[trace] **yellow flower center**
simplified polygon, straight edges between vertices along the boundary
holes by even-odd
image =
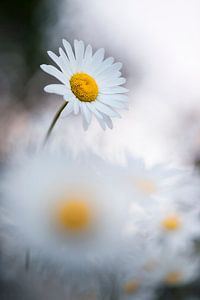
[[[169,272],[166,276],[164,280],[165,283],[170,285],[179,284],[182,280],[182,274],[179,272]]]
[[[125,294],[134,294],[139,288],[139,282],[135,280],[133,280],[128,282],[123,286],[123,290]]]
[[[156,185],[153,180],[149,179],[137,179],[139,180],[135,180],[135,184],[136,188],[137,188],[142,192],[148,195],[155,193],[157,189]]]
[[[162,221],[162,227],[167,230],[170,231],[174,231],[178,229],[181,225],[181,222],[178,216],[174,215],[172,215],[166,218]]]
[[[74,198],[76,199],[69,199],[71,200],[61,202],[57,210],[57,220],[58,224],[61,228],[65,230],[76,231],[81,231],[87,229],[91,222],[91,209],[90,205],[86,201],[78,199]]]
[[[73,93],[80,101],[87,102],[91,102],[96,100],[99,91],[98,86],[95,80],[89,75],[85,73],[77,73],[73,75],[70,80],[71,89]]]

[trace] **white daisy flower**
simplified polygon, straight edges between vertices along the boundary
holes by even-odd
[[[121,172],[122,179],[127,181],[127,183],[132,191],[132,196],[134,201],[138,201],[142,205],[141,200],[145,200],[144,206],[146,204],[151,205],[154,197],[162,195],[166,196],[166,195],[174,192],[177,188],[181,186],[184,173],[179,170],[172,167],[168,165],[161,165],[163,164],[153,166],[149,168],[142,159],[135,158],[131,155],[129,153],[126,157],[125,165],[120,168],[122,169],[117,171],[120,173]]]
[[[167,199],[157,198],[148,209],[146,216],[146,221],[149,225],[148,224],[149,235],[154,239],[158,241],[159,244],[162,240],[163,248],[174,249],[184,249],[186,244],[189,249],[193,248],[195,239],[199,238],[200,234],[199,227],[200,225],[199,214],[198,210],[194,209],[189,210],[183,206],[177,205],[176,198]]]
[[[155,286],[155,281],[149,273],[149,272],[145,270],[144,265],[147,253],[146,252],[144,248],[141,252],[142,247],[141,249],[140,247],[140,251],[134,251],[136,250],[132,247],[132,253],[124,259],[123,264],[120,269],[118,273],[118,278],[120,293],[123,297],[121,298],[126,299],[138,299],[139,295],[145,294],[143,293],[149,291],[147,292],[153,291],[153,287]],[[143,246],[146,246],[147,246],[147,242],[146,245],[144,242]],[[140,246],[142,246],[142,245],[141,243]]]
[[[176,286],[185,284],[193,281],[197,278],[199,269],[199,257],[189,254],[191,253],[186,253],[182,254],[177,251],[172,252],[164,251],[162,255],[162,260],[160,257],[160,264],[158,269],[155,273],[157,272],[160,278],[163,283],[169,286]]]
[[[117,257],[125,248],[123,230],[127,219],[129,207],[127,200],[124,198],[125,190],[114,174],[108,179],[106,175],[107,171],[103,172],[103,163],[99,171],[99,160],[92,159],[92,163],[85,155],[74,158],[69,155],[49,155],[45,152],[32,157],[28,157],[16,168],[11,169],[2,185],[2,189],[4,200],[4,216],[7,211],[7,218],[3,226],[6,233],[13,232],[13,241],[23,249],[29,248],[35,266],[38,260],[40,265],[48,263],[49,267],[58,266],[59,271],[65,273],[75,269],[79,272],[101,268],[106,269],[111,267]],[[87,157],[92,157],[91,152]]]
[[[111,128],[113,127],[111,118],[120,116],[117,110],[120,109],[127,109],[128,99],[126,95],[124,95],[128,90],[122,86],[126,81],[126,79],[122,77],[120,71],[122,64],[118,62],[114,62],[114,57],[109,57],[104,60],[104,49],[102,48],[93,53],[92,47],[89,44],[86,48],[83,41],[74,40],[74,51],[69,43],[63,39],[64,50],[60,47],[58,56],[54,53],[48,50],[48,54],[53,61],[58,65],[59,69],[51,65],[41,65],[42,70],[58,79],[62,83],[48,85],[43,89],[49,93],[54,93],[63,96],[65,101],[62,114],[63,116],[67,116],[74,112],[75,115],[82,114],[83,118],[83,126],[86,130],[91,123],[92,115],[94,115],[103,129],[107,126]]]
[[[135,245],[135,241],[134,240],[131,249],[130,255],[125,258],[120,270],[119,280],[121,288],[121,293],[125,295],[123,299],[137,299],[137,295],[148,290],[152,291],[161,284],[172,285],[181,285],[194,279],[199,274],[197,273],[199,266],[199,260],[198,253],[196,256],[193,248],[189,246],[192,246],[188,244],[186,239],[182,248],[178,247],[171,247],[170,243],[166,243],[160,239],[158,243],[155,239],[144,239],[140,241],[139,249],[137,251]]]
[[[130,258],[125,261],[123,266],[118,275],[119,295],[120,295],[119,299],[126,300],[138,299],[145,300],[155,299],[154,290],[155,282],[151,285],[149,284],[150,280],[149,281],[150,275],[148,279],[143,269],[142,268],[141,260],[143,260],[142,254],[141,252],[139,256],[137,255],[132,261]],[[152,284],[152,279],[151,282]]]
[[[126,281],[129,287],[131,287],[131,283],[136,282],[138,283],[137,289],[148,288],[155,288],[161,285],[159,284],[174,285],[181,285],[190,282],[195,279],[198,275],[199,263],[199,259],[198,255],[195,255],[194,252],[185,245],[185,249],[180,251],[180,249],[176,248],[169,248],[163,245],[154,244],[155,254],[150,251],[150,253],[143,253],[146,254],[146,259],[148,256],[148,261],[139,269],[137,273],[129,267],[129,271],[125,275]]]

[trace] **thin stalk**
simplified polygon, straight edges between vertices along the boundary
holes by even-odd
[[[115,275],[111,276],[111,291],[110,300],[118,300],[119,298],[119,290],[115,276],[113,276]]]
[[[56,124],[58,119],[59,119],[60,115],[66,106],[67,106],[68,102],[66,100],[59,109],[55,115],[46,134],[43,144],[43,146],[45,146],[50,136],[52,131]]]
[[[30,267],[30,252],[29,248],[26,252],[25,257],[25,270],[28,271],[29,271]]]

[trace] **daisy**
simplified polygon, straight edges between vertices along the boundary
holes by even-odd
[[[162,256],[164,255],[164,259],[160,259],[160,265],[158,271],[157,271],[159,275],[161,280],[165,285],[172,286],[176,286],[185,284],[193,281],[197,278],[198,274],[199,264],[199,259],[196,255],[196,257],[190,253],[178,253],[180,252],[175,250],[167,253],[167,250]]]
[[[133,199],[140,202],[145,199],[146,204],[152,205],[153,197],[161,195],[165,195],[171,193],[173,193],[176,188],[180,186],[182,182],[180,182],[184,174],[185,173],[178,170],[167,165],[156,165],[152,167],[147,167],[145,163],[142,159],[138,159],[131,156],[133,155],[127,155],[126,162],[125,166],[121,168],[121,172],[122,176],[126,179],[132,191],[133,195]]]
[[[92,119],[92,115],[94,115],[103,129],[107,126],[111,128],[113,127],[111,118],[120,116],[117,109],[127,109],[128,100],[127,96],[123,94],[129,90],[121,86],[126,82],[125,78],[121,77],[121,72],[122,64],[118,62],[114,62],[114,58],[111,57],[104,59],[104,49],[102,48],[93,53],[93,48],[89,45],[85,47],[83,41],[74,40],[74,50],[72,47],[67,41],[63,39],[63,44],[64,50],[60,47],[58,56],[54,53],[48,50],[48,54],[55,64],[56,63],[59,69],[51,65],[41,65],[42,70],[51,75],[61,82],[60,84],[52,84],[48,85],[43,89],[47,92],[62,95],[65,102],[57,114],[67,116],[74,112],[75,115],[82,114],[83,120],[83,126],[86,130],[90,124]]]
[[[143,251],[141,256],[141,251],[137,253],[133,250],[134,251],[132,255],[128,256],[124,260],[123,264],[118,275],[118,281],[120,292],[122,299],[137,299],[142,295],[146,292],[147,295],[151,291],[153,291],[152,287],[156,286],[155,285],[155,280],[154,283],[152,279],[143,267],[143,263],[146,256],[146,255],[145,251]],[[146,299],[150,299],[150,296],[149,298]]]
[[[146,259],[148,256],[149,263],[145,265],[143,269],[143,273],[139,270],[140,273],[138,282],[140,282],[140,288],[145,286],[155,288],[163,284],[170,286],[175,286],[184,284],[190,282],[195,279],[198,275],[199,259],[198,255],[195,255],[193,251],[185,244],[185,249],[171,248],[166,247],[161,245],[155,244],[154,247],[156,255],[153,259],[153,261],[151,257],[152,253],[146,253]],[[130,277],[131,272],[126,274]],[[131,281],[127,281],[130,285],[131,288]],[[136,276],[131,278],[138,278],[138,274]],[[134,274],[132,270],[133,275]]]
[[[110,178],[106,177],[107,172],[102,170],[104,164],[102,160],[102,169],[98,168],[100,159],[96,161],[91,152],[88,156],[92,158],[92,162],[83,155],[75,157],[66,153],[62,155],[51,155],[45,151],[34,156],[25,157],[20,164],[11,168],[2,184],[2,190],[4,201],[4,212],[7,216],[5,223],[1,217],[3,232],[11,234],[18,248],[22,249],[22,253],[29,249],[34,266],[46,266],[58,269],[60,273],[67,274],[74,272],[91,272],[96,269],[101,269],[105,270],[111,268],[116,258],[125,248],[123,231],[128,215],[129,205],[126,199],[124,199],[125,191],[114,174]],[[12,247],[14,252],[16,247]],[[116,188],[112,189],[114,184]]]
[[[124,263],[122,267],[121,265],[121,269],[118,275],[119,294],[120,296],[119,298],[124,300],[141,299],[147,299],[145,300],[155,299],[154,290],[155,282],[152,282],[152,280],[146,276],[144,271],[142,268],[143,255],[139,254],[141,255],[137,255],[134,259],[133,257],[135,254],[130,257],[125,261],[124,259]]]
[[[164,248],[171,249],[183,249],[187,245],[188,249],[194,248],[194,240],[199,238],[199,227],[200,223],[199,216],[199,212],[195,209],[189,209],[184,206],[177,204],[176,198],[167,199],[157,198],[148,209],[147,214],[146,220],[149,224],[149,234],[153,238],[159,243],[162,241]]]

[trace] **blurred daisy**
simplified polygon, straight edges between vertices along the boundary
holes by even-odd
[[[149,234],[160,242],[161,240],[165,248],[180,249],[187,245],[188,249],[192,249],[194,240],[199,237],[199,228],[200,222],[199,217],[199,213],[196,209],[190,210],[184,207],[178,206],[175,198],[169,199],[167,198],[165,199],[157,198],[150,208],[148,208],[147,217],[149,225]]]
[[[160,263],[159,268],[157,271],[160,277],[162,282],[166,285],[171,286],[176,286],[185,284],[191,282],[196,278],[198,274],[199,264],[199,258],[194,256],[189,253],[182,254],[177,251],[173,252],[170,252],[164,251],[162,257],[164,254],[164,259],[160,259]]]
[[[125,246],[123,235],[123,231],[127,218],[129,207],[128,203],[124,197],[125,192],[122,184],[120,185],[114,174],[110,179],[106,177],[103,168],[99,171],[99,160],[95,161],[95,157],[91,153],[87,156],[91,158],[93,163],[83,155],[75,158],[70,155],[47,155],[46,151],[33,157],[26,157],[17,168],[12,168],[2,186],[3,193],[5,201],[4,206],[7,215],[7,219],[4,225],[5,232],[13,232],[13,240],[25,250],[27,246],[31,253],[32,259],[44,262],[48,261],[50,266],[58,266],[59,271],[65,273],[75,269],[79,273],[82,271],[91,271],[96,268],[103,268],[104,270],[110,267],[119,253],[123,253],[123,249]],[[117,188],[113,189],[113,183]]]
[[[91,123],[92,115],[94,115],[103,129],[107,127],[112,128],[113,127],[111,117],[121,117],[117,111],[119,109],[127,109],[128,99],[126,95],[124,95],[128,90],[122,86],[126,81],[126,79],[122,77],[120,71],[122,64],[118,62],[114,62],[114,58],[110,57],[104,60],[104,49],[102,48],[93,53],[92,47],[89,44],[86,48],[83,41],[74,40],[74,50],[66,40],[63,41],[64,50],[59,47],[59,56],[48,50],[48,54],[53,61],[58,65],[59,69],[51,65],[41,65],[42,70],[58,79],[62,83],[48,85],[43,89],[49,93],[54,93],[63,96],[65,102],[60,112],[63,116],[67,116],[73,112],[77,116],[80,112],[83,117],[83,126],[86,130]]]
[[[160,195],[165,195],[172,192],[180,185],[180,181],[183,176],[183,172],[180,171],[165,165],[158,165],[151,167],[147,167],[142,159],[134,159],[130,154],[126,158],[126,164],[124,168],[122,168],[122,175],[127,178],[127,182],[128,182],[133,193],[133,198],[138,201],[147,200],[147,204],[152,205],[152,197]]]
[[[143,300],[142,299],[146,300],[155,299],[154,290],[154,286],[156,285],[149,285],[149,281],[147,277],[145,276],[140,264],[137,263],[135,258],[135,261],[127,261],[123,267],[123,268],[125,272],[122,272],[119,276],[119,289],[120,299],[126,300],[130,299],[134,299],[138,300],[139,299]],[[137,258],[140,262],[140,256],[137,256]],[[126,270],[124,268],[125,266]]]
[[[142,268],[142,264],[144,260],[145,254],[144,252],[143,255],[142,255],[134,251],[134,253],[132,256],[126,257],[126,260],[124,260],[124,264],[121,267],[121,269],[118,275],[118,279],[121,298],[120,296],[120,299],[146,299],[152,299],[155,282],[152,281],[152,278],[147,276],[148,275],[146,271]]]
[[[139,278],[140,288],[148,287],[151,288],[155,288],[163,284],[170,286],[182,285],[189,282],[193,281],[198,275],[199,263],[199,258],[197,254],[196,256],[192,250],[186,243],[184,249],[174,248],[170,248],[165,244],[163,245],[155,244],[156,260],[151,260],[151,253],[146,253],[149,258],[149,263],[145,264],[145,268],[139,270],[138,274],[136,274],[131,278]],[[130,276],[131,272],[134,275],[134,271],[129,271],[126,275]],[[128,283],[128,287],[131,286],[131,279]],[[156,247],[160,249],[156,249]]]

